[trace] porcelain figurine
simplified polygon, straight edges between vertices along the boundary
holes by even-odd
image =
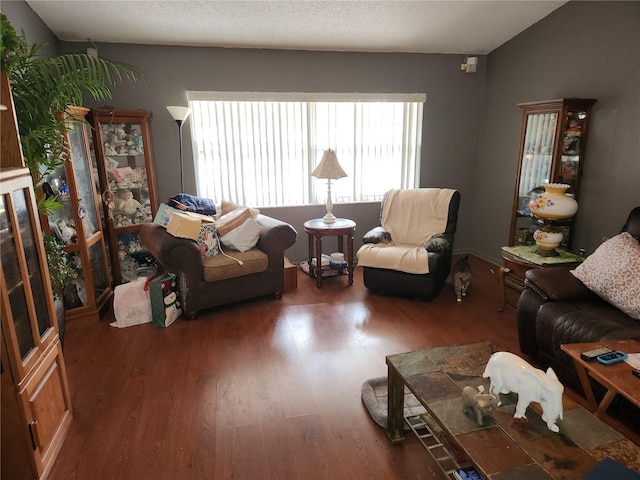
[[[514,416],[516,420],[526,420],[525,410],[532,401],[540,403],[543,411],[542,418],[546,423],[548,429],[557,433],[559,429],[555,422],[563,417],[562,397],[564,388],[551,368],[545,373],[541,370],[535,368],[521,358],[509,352],[497,352],[492,355],[483,374],[484,378],[490,377],[491,383],[488,393],[498,400],[498,394],[514,392],[518,394],[518,399]]]
[[[479,389],[469,386],[465,386],[462,391],[463,407],[463,412],[467,413],[472,410],[475,414],[476,423],[480,426],[484,426],[484,416],[491,416],[491,412],[496,405],[497,407],[497,400],[492,396],[490,394],[484,393],[484,387],[480,386]]]

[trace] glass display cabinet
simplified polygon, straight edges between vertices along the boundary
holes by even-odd
[[[523,289],[525,272],[532,268],[549,268],[559,266],[576,266],[584,259],[580,256],[568,251],[571,240],[571,227],[575,216],[567,220],[543,220],[532,216],[528,202],[544,191],[543,185],[549,183],[559,183],[571,186],[566,192],[577,200],[584,163],[591,109],[596,100],[590,99],[569,98],[518,104],[523,113],[517,173],[508,246],[501,247],[503,264],[498,273],[502,294],[500,311],[506,303],[515,307]],[[539,254],[534,237],[535,231],[546,229],[563,234],[559,249],[554,249],[554,256],[545,259]]]
[[[142,224],[152,222],[158,207],[155,171],[150,131],[150,112],[143,110],[93,109],[91,116],[91,122],[94,128],[94,162],[98,174],[103,206],[105,230],[107,236],[111,270],[114,285],[131,281],[151,267],[153,260],[140,243],[138,233]]]
[[[0,179],[0,311],[1,335],[0,339],[1,363],[1,452],[2,478],[45,478],[52,467],[72,422],[71,400],[59,335],[48,268],[31,175],[24,166],[7,77],[2,74],[2,101],[9,103],[1,112],[0,126],[2,131]]]
[[[112,293],[109,280],[105,246],[98,206],[96,186],[91,161],[88,132],[90,127],[85,119],[89,110],[81,107],[68,107],[64,117],[68,129],[66,136],[69,158],[63,165],[47,176],[44,190],[45,194],[57,195],[60,208],[42,221],[46,233],[54,234],[66,244],[65,250],[70,257],[72,262],[80,270],[80,277],[67,283],[64,290],[64,300],[66,311],[66,319],[71,320],[81,317],[99,319],[101,311],[111,299]]]
[[[578,199],[580,180],[584,166],[586,146],[591,108],[596,100],[589,99],[570,98],[518,104],[523,112],[523,117],[517,174],[510,231],[509,245],[534,245],[533,232],[540,226],[529,210],[529,202],[532,196],[542,192],[542,185],[546,183],[561,183],[571,185],[567,193]],[[570,242],[570,230],[572,219],[558,223],[564,234],[563,246],[568,249]]]

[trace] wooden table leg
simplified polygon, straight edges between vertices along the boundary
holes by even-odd
[[[506,288],[504,279],[506,274],[510,272],[510,269],[506,267],[501,267],[498,272],[498,276],[501,293],[501,302],[500,306],[498,310],[499,312],[503,311],[504,307],[506,303]]]
[[[580,364],[577,360],[574,360],[575,369],[577,373],[584,393],[588,403],[592,412],[596,411],[598,406],[595,399],[589,380],[586,368]]]
[[[349,234],[348,237],[348,257],[347,261],[348,275],[348,284],[353,285],[354,262],[353,247],[353,235]]]
[[[388,406],[388,413],[386,434],[391,443],[397,443],[404,440],[404,385],[400,377],[395,370],[390,367],[388,369],[388,396],[387,400]]]
[[[316,268],[315,273],[316,271],[317,288],[321,288],[322,280],[322,237],[318,235],[315,240],[316,244]]]
[[[608,389],[607,392],[593,414],[597,417],[605,412],[617,393],[614,389]]]

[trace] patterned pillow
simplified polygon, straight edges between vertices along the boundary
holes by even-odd
[[[201,226],[199,236],[197,242],[203,256],[208,257],[219,254],[219,240],[216,228],[214,223],[203,223]]]
[[[608,240],[598,247],[594,253],[587,257],[585,261],[572,272],[574,276],[584,283],[589,289],[633,318],[640,320],[640,244],[631,234],[624,232]]]

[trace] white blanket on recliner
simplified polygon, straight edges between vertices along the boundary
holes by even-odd
[[[363,266],[396,270],[416,274],[424,274],[429,272],[428,259],[428,253],[425,248],[426,242],[434,235],[444,233],[447,224],[450,201],[455,191],[451,189],[423,188],[422,189],[392,190],[386,196],[382,213],[382,227],[391,234],[392,243],[386,244],[364,244],[357,253],[358,265]]]

